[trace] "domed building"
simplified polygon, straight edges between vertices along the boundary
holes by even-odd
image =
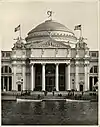
[[[74,32],[62,24],[50,19],[40,24],[31,30],[30,31],[25,39],[25,44],[21,38],[20,37],[14,45],[12,49],[12,51],[2,51],[2,57],[1,61],[2,65],[1,70],[1,87],[2,91],[20,91],[24,90],[39,91],[51,91],[55,88],[56,91],[62,91],[71,90],[73,89],[79,91],[88,91],[88,90],[92,91],[94,86],[98,80],[98,51],[90,51],[87,45],[82,37],[78,40],[74,33]]]

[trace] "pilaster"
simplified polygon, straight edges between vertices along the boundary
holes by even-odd
[[[42,67],[42,90],[45,91],[45,64],[43,62]]]

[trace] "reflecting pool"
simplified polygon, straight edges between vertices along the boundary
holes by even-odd
[[[2,121],[2,125],[97,125],[98,123],[98,103],[94,102],[80,102],[82,103],[76,102],[69,102],[57,101],[31,102],[22,102],[18,103],[14,101],[2,101],[2,110],[1,115]]]

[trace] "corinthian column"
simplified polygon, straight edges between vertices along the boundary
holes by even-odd
[[[85,82],[84,89],[85,91],[89,90],[89,69],[88,64],[85,64]]]
[[[12,72],[13,72],[12,79],[12,90],[19,90],[17,89],[16,80],[16,65],[13,65]]]
[[[23,90],[26,90],[26,67],[27,66],[23,65]]]
[[[85,68],[84,75],[85,73],[85,78],[84,91],[88,90],[87,89],[87,65],[85,64],[84,70]]]
[[[31,90],[33,91],[34,86],[33,77],[33,63],[31,66]]]
[[[67,76],[68,74],[67,71],[68,73],[67,69],[68,71],[67,65],[66,63],[65,68],[65,90],[67,90],[67,81],[68,77]]]
[[[45,64],[42,64],[42,90],[45,91]]]
[[[79,70],[78,63],[76,63],[75,74],[75,83],[77,91],[79,91],[79,74],[78,76]]]
[[[59,80],[58,82],[59,78],[58,80],[59,73],[58,68],[58,64],[56,64],[56,91],[59,91],[59,85],[58,87],[59,83],[58,84]]]
[[[67,75],[68,73],[68,79],[67,90],[71,90],[70,81],[70,64],[68,64],[68,70]]]
[[[89,87],[89,65],[87,68],[87,90],[91,89]]]

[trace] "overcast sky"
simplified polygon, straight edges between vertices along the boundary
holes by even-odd
[[[87,38],[87,42],[88,46],[91,50],[97,50],[98,46],[98,5],[97,1],[85,2],[81,0],[79,1],[81,2],[67,2],[44,2],[46,1],[38,2],[31,1],[29,2],[1,2],[0,5],[0,32],[2,44],[2,50],[11,50],[15,41],[12,39],[17,38],[18,34],[18,32],[14,32],[15,27],[17,27],[20,23],[21,25],[21,30],[22,38],[25,38],[30,30],[46,20],[47,18],[47,14],[45,13],[49,10],[51,10],[54,12],[53,17],[53,19],[60,23],[61,23],[73,31],[78,38],[79,32],[80,31],[74,31],[74,26],[78,24],[80,24],[82,25],[82,29],[83,37]]]

